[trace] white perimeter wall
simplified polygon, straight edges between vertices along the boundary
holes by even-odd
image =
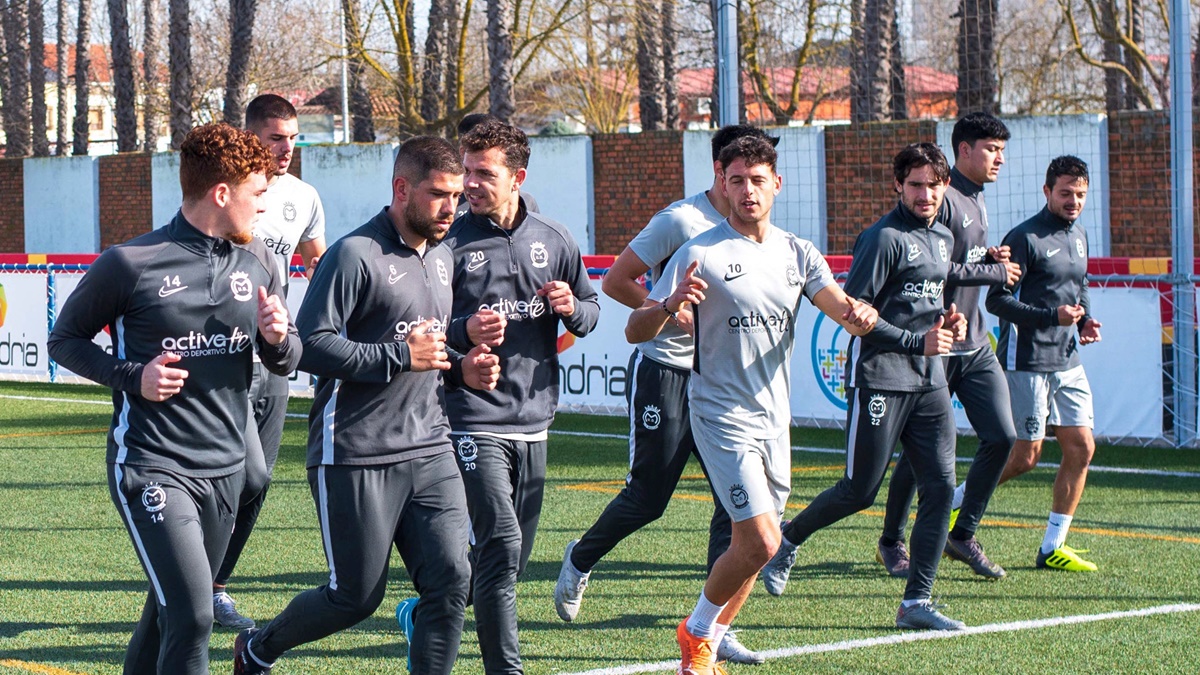
[[[170,152],[154,154],[151,160],[152,205],[153,228],[157,229],[168,223],[180,207],[182,200],[182,191],[179,180],[179,154]]]
[[[590,136],[530,137],[531,155],[523,189],[536,199],[541,213],[567,226],[584,256],[595,252],[594,211],[594,195],[592,169],[592,146]]]
[[[769,129],[767,134],[781,138],[776,148],[779,155],[777,169],[783,183],[772,213],[772,221],[778,227],[813,242],[822,252],[826,252],[826,222],[824,148],[823,130],[818,127],[789,127]],[[713,176],[710,131],[689,131],[684,134],[683,150],[685,195],[691,195],[709,188],[712,184]]]
[[[97,253],[100,245],[98,165],[94,157],[85,156],[71,157],[29,158],[24,160],[24,201],[25,251],[35,253]]]
[[[331,243],[365,223],[391,202],[391,178],[396,146],[392,144],[306,145],[302,151],[302,178],[317,190],[323,204],[326,220],[326,242]]]
[[[1088,235],[1090,257],[1107,257],[1110,252],[1108,209],[1107,120],[1103,115],[1068,115],[1062,116],[1003,118],[1012,135],[1005,150],[1005,162],[996,183],[985,186],[984,194],[989,216],[989,244],[999,244],[1005,233],[1038,212],[1046,204],[1042,188],[1048,163],[1055,157],[1068,154],[1077,156],[1088,164],[1090,177],[1089,200],[1080,219]],[[940,122],[937,129],[938,143],[952,164],[954,156],[950,141],[954,122]]]

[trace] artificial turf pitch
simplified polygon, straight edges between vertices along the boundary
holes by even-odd
[[[948,615],[974,626],[1002,624],[995,632],[904,643],[888,642],[904,581],[889,578],[873,560],[883,502],[814,536],[802,549],[786,595],[773,599],[758,586],[736,623],[742,642],[757,650],[808,647],[807,653],[773,659],[761,666],[731,666],[730,673],[1073,673],[1096,672],[1177,673],[1200,672],[1200,450],[1100,446],[1093,465],[1182,472],[1182,476],[1092,471],[1068,541],[1101,567],[1094,575],[1035,570],[1033,563],[1049,507],[1053,468],[1041,468],[998,489],[979,535],[991,558],[1009,570],[1008,579],[985,582],[958,563],[943,559],[934,591]],[[103,460],[111,406],[27,399],[63,398],[108,401],[106,389],[0,382],[0,673],[120,673],[124,648],[145,597],[147,583],[108,495]],[[693,606],[702,585],[710,500],[697,466],[692,466],[664,517],[623,542],[595,569],[577,622],[565,624],[555,615],[552,596],[564,545],[584,532],[619,488],[629,459],[624,419],[561,414],[551,435],[545,506],[530,566],[518,587],[522,655],[527,673],[568,673],[677,660],[673,627]],[[265,624],[298,592],[325,582],[327,573],[304,467],[305,419],[289,418],[270,496],[230,587],[243,613]],[[279,663],[276,673],[404,673],[406,646],[395,625],[393,608],[413,590],[396,555],[387,596],[372,618],[347,631],[290,652]],[[788,516],[842,475],[842,455],[799,451],[793,454],[793,490]],[[483,673],[470,609],[456,672]],[[234,631],[216,629],[210,649],[212,673],[229,672]],[[837,449],[845,441],[841,432],[793,429],[793,445]],[[1094,620],[1098,615],[1174,605],[1170,613]],[[1086,616],[1087,622],[1037,627],[1012,622]],[[298,398],[289,405],[292,413],[307,413],[307,401]],[[962,438],[960,456],[970,455],[975,441]],[[1051,442],[1042,461],[1058,461]],[[861,640],[831,651],[828,644]]]

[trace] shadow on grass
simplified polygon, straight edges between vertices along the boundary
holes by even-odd
[[[125,592],[146,592],[148,588],[148,581],[144,579],[136,579],[92,581],[50,580],[38,580],[6,579],[0,581],[0,592],[9,591],[60,591],[83,592],[104,592],[108,591]]]

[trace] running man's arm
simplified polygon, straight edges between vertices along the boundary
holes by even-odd
[[[1020,291],[1033,256],[1027,237],[1016,232],[1010,232],[1004,239],[1003,244],[1008,246],[1010,251],[1010,260],[1020,267],[1021,277],[1014,286],[1000,285],[993,286],[989,291],[985,303],[986,309],[991,313],[1021,328],[1048,328],[1059,324],[1057,308],[1039,308],[1019,301]]]
[[[322,203],[318,195],[314,200],[314,206],[309,223],[302,234],[296,248],[296,252],[301,256],[307,278],[311,280],[316,266],[327,249],[325,238],[325,216]]]
[[[628,245],[616,259],[604,277],[602,283],[602,289],[605,294],[624,305],[635,310],[641,307],[649,293],[648,289],[637,280],[649,271],[649,267]]]
[[[264,267],[270,275],[269,288],[260,288],[258,294],[259,310],[256,339],[256,350],[261,361],[268,371],[278,375],[288,375],[298,367],[301,357],[302,347],[296,327],[288,313],[285,301],[282,280],[278,276],[278,269],[272,260],[264,260]]]
[[[845,294],[871,306],[877,305],[877,298],[883,290],[891,272],[899,262],[900,251],[896,246],[880,246],[879,238],[868,231],[859,236],[854,247],[852,264],[843,290]],[[924,353],[924,335],[895,326],[880,318],[869,333],[863,334],[863,339],[889,351],[919,355]]]
[[[987,263],[965,263],[951,262],[947,279],[948,285],[965,287],[972,286],[984,286],[1011,283],[1016,281],[1020,274],[1020,268],[1014,263],[1009,262]]]
[[[850,334],[861,337],[872,331],[878,323],[878,311],[866,303],[850,298],[836,283],[819,290],[812,299],[813,304],[821,311],[844,327]]]
[[[49,355],[59,364],[86,378],[115,390],[140,394],[143,365],[121,359],[106,352],[92,340],[106,326],[114,323],[125,310],[138,276],[138,271],[133,267],[122,249],[110,249],[95,260],[75,290],[62,306],[48,341]],[[119,338],[114,334],[114,343]]]
[[[588,273],[578,249],[572,241],[568,240],[571,250],[566,278],[559,282],[552,282],[542,289],[546,290],[545,297],[552,311],[558,313],[566,329],[576,337],[583,337],[590,333],[597,325],[600,312],[598,294],[590,283]],[[562,309],[566,304],[560,304],[558,299],[564,291],[571,296],[569,311]],[[546,289],[553,284],[557,286],[557,290]],[[560,286],[564,281],[567,288]]]
[[[303,347],[300,369],[319,376],[359,382],[386,383],[397,375],[410,369],[412,364],[409,345],[402,341],[382,343],[361,343],[348,340],[343,334],[348,319],[367,287],[367,262],[346,253],[345,247],[335,245],[327,256],[334,256],[320,265],[307,291],[296,321]]]

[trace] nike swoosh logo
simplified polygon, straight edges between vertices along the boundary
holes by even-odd
[[[484,259],[486,260],[469,263],[466,269],[470,272],[473,272],[481,268],[481,267],[489,262],[489,259]]]
[[[1052,257],[1059,253],[1061,249],[1060,248],[1056,248],[1047,252],[1047,257]]]
[[[724,279],[727,282],[731,281],[744,276],[748,272],[743,272],[733,275],[731,275],[728,273],[725,274]]]
[[[168,290],[164,287],[159,289],[158,296],[165,298],[182,291],[188,288],[188,286],[183,286]]]
[[[967,228],[973,221],[968,217],[965,217],[962,226],[963,228]]]
[[[388,280],[388,284],[395,284],[405,276],[407,275],[407,271],[396,276],[389,275]]]
[[[915,251],[917,252],[910,252],[907,257],[907,261],[912,261],[916,259],[920,255],[920,251]]]

